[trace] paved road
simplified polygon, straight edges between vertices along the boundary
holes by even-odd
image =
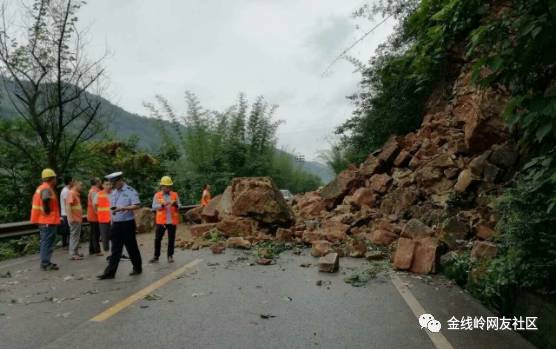
[[[94,277],[105,267],[104,257],[88,257],[83,261],[68,261],[63,251],[56,251],[56,259],[63,268],[57,272],[42,272],[38,270],[38,256],[32,256],[0,263],[0,273],[11,272],[12,278],[0,278],[0,348],[167,348],[460,348],[519,349],[534,348],[520,336],[513,332],[457,331],[444,329],[450,316],[490,316],[489,312],[457,287],[450,287],[441,277],[423,278],[389,271],[370,281],[366,287],[353,287],[342,280],[346,275],[368,268],[368,261],[347,258],[341,259],[341,271],[336,274],[320,274],[315,266],[301,267],[302,263],[317,263],[305,250],[300,256],[287,252],[282,254],[275,265],[267,266],[252,265],[255,257],[249,252],[228,249],[223,255],[213,255],[206,249],[199,251],[177,251],[175,263],[170,265],[163,260],[158,264],[145,266],[144,273],[138,277],[130,277],[131,264],[124,261],[115,280],[98,282]],[[429,336],[428,331],[419,327],[415,312],[423,308],[443,324],[442,334]],[[152,247],[151,236],[141,236],[143,260],[148,260]]]

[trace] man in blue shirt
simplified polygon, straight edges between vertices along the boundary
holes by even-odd
[[[128,252],[134,269],[130,275],[137,275],[142,273],[142,261],[136,238],[136,229],[134,211],[140,208],[140,200],[137,191],[125,183],[122,178],[123,172],[115,172],[105,177],[112,182],[113,189],[110,194],[111,211],[112,227],[111,231],[112,245],[112,250],[108,265],[103,274],[97,277],[102,280],[114,278],[118,267],[124,246]]]

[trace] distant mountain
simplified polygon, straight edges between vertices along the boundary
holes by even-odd
[[[324,184],[329,183],[335,177],[335,173],[330,167],[319,162],[313,161],[304,161],[302,167],[304,170],[317,176],[321,178]]]
[[[100,99],[103,105],[102,112],[109,118],[110,122],[106,129],[108,133],[118,139],[128,139],[133,136],[137,137],[139,141],[138,145],[147,150],[156,151],[162,142],[162,137],[160,133],[158,124],[159,120],[131,113],[102,97],[95,95],[90,95],[90,99]],[[306,161],[302,166],[304,170],[321,178],[323,183],[327,183],[333,178],[334,174],[330,168],[318,162]],[[0,82],[1,89],[0,96],[0,117],[10,118],[17,114],[9,100],[3,87],[3,83]],[[168,128],[172,127],[169,122],[162,121]],[[8,90],[12,89],[8,82]]]

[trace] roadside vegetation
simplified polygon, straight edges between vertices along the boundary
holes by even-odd
[[[116,107],[104,108],[102,94],[107,77],[102,58],[87,56],[86,35],[78,30],[79,10],[86,2],[78,0],[34,0],[29,7],[12,4],[1,9],[4,19],[16,10],[22,16],[0,23],[0,60],[2,112],[0,119],[0,222],[9,222],[29,219],[31,195],[39,182],[38,176],[44,167],[53,168],[60,177],[68,175],[85,180],[122,169],[128,182],[138,190],[144,203],[149,204],[161,176],[167,174],[173,175],[184,204],[198,203],[204,184],[212,184],[214,194],[221,192],[230,179],[236,176],[272,176],[278,185],[295,193],[316,189],[321,183],[320,178],[303,171],[292,155],[276,150],[276,130],[280,123],[272,118],[277,106],[271,106],[261,96],[249,107],[245,98],[241,96],[236,105],[223,112],[203,110],[193,92],[186,95],[188,111],[185,118],[177,117],[163,98],[157,98],[164,117],[176,126],[171,129],[159,122],[163,143],[155,149],[144,149],[136,136],[123,139],[112,136],[108,126],[114,121],[111,112]]]
[[[351,97],[355,105],[353,116],[336,130],[343,140],[333,154],[343,154],[347,162],[360,163],[370,153],[380,147],[391,134],[401,135],[414,130],[420,125],[427,103],[431,95],[441,98],[446,86],[454,80],[458,65],[469,64],[473,70],[472,83],[485,88],[491,88],[508,96],[504,116],[523,157],[522,170],[511,180],[508,191],[492,201],[497,210],[500,250],[495,258],[479,264],[470,262],[468,251],[463,251],[447,273],[490,306],[501,309],[508,308],[520,291],[527,290],[551,296],[556,292],[556,232],[553,228],[556,216],[556,2],[547,0],[519,0],[497,1],[463,0],[386,0],[359,8],[353,15],[374,19],[378,14],[398,19],[395,31],[388,41],[381,46],[367,64],[357,64],[363,70],[359,91]]]
[[[257,97],[250,106],[244,94],[240,94],[237,103],[220,112],[204,108],[194,93],[185,92],[186,111],[182,115],[163,96],[157,96],[155,103],[145,104],[152,117],[172,122],[173,128],[168,128],[161,121],[160,130],[164,140],[161,152],[164,160],[163,165],[167,172],[176,178],[177,185],[190,202],[196,202],[203,184],[211,184],[215,192],[219,193],[223,191],[232,178],[250,176],[271,176],[279,188],[286,188],[295,193],[314,190],[322,184],[320,178],[304,171],[291,154],[276,149],[276,132],[281,122],[273,117],[278,105],[271,105],[262,97]]]

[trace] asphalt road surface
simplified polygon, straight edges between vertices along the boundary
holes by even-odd
[[[139,276],[128,276],[132,266],[129,261],[122,261],[116,279],[99,281],[94,277],[107,265],[104,257],[88,256],[82,261],[69,261],[64,250],[57,249],[54,260],[62,267],[60,271],[41,272],[38,267],[38,256],[34,255],[0,263],[0,276],[10,272],[11,277],[0,278],[0,348],[240,348],[443,348],[525,349],[534,347],[513,331],[449,330],[447,322],[452,316],[488,317],[493,315],[467,294],[441,277],[421,277],[387,270],[361,287],[354,287],[344,282],[345,277],[369,268],[370,262],[360,259],[342,258],[340,272],[333,274],[320,273],[316,265],[317,259],[310,256],[307,248],[299,256],[288,251],[280,255],[275,265],[263,266],[254,264],[254,252],[228,249],[222,255],[213,255],[209,249],[176,251],[175,263],[169,265],[163,255],[160,263],[152,265],[146,263],[151,256],[153,235],[140,236],[145,271]],[[421,328],[417,317],[423,312],[430,313],[442,324],[442,330],[437,334]]]

